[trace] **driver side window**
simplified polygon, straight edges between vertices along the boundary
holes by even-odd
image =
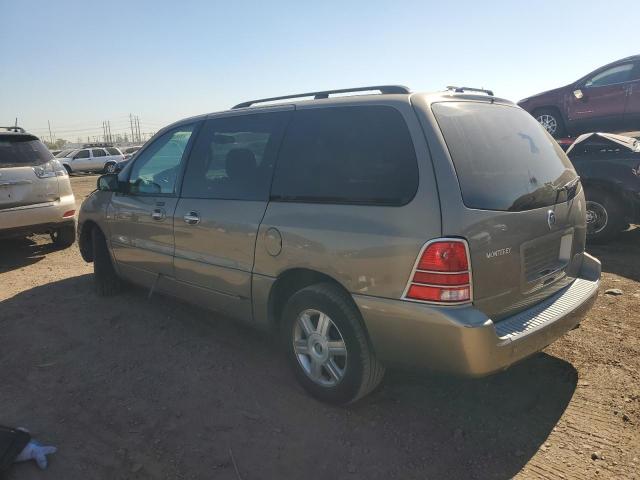
[[[634,66],[631,62],[628,64],[618,65],[603,71],[589,79],[585,84],[585,87],[597,87],[621,83],[625,82],[629,80]]]
[[[128,190],[130,194],[175,194],[177,181],[184,154],[196,124],[181,126],[167,132],[158,138],[137,157],[131,171]]]

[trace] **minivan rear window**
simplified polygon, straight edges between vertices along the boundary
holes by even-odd
[[[520,211],[544,207],[567,200],[567,192],[557,189],[576,178],[576,174],[569,160],[560,147],[531,115],[516,107],[490,103],[468,102],[444,102],[432,104],[432,108],[449,150],[459,181],[464,203],[467,207],[487,210]]]
[[[36,166],[45,163],[54,157],[51,153],[40,140],[31,135],[0,135],[0,168],[31,166]]]
[[[381,205],[404,205],[414,197],[418,183],[418,167],[413,143],[406,124],[400,112],[393,107],[372,105],[305,109],[294,112],[282,145],[278,159],[271,193],[273,200],[319,203],[335,203]]]

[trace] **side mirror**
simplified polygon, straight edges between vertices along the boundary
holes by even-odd
[[[573,93],[574,97],[579,100],[583,98],[583,93],[581,89],[577,89],[573,91]]]
[[[117,174],[104,174],[99,177],[97,181],[97,189],[101,191],[105,191],[116,192],[120,190],[118,178]]]

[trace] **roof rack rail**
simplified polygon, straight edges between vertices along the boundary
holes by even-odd
[[[297,94],[253,100],[244,102],[233,106],[232,109],[236,109],[249,107],[257,103],[264,103],[278,100],[282,100],[305,97],[314,97],[314,99],[325,99],[329,97],[329,95],[335,94],[368,91],[378,91],[382,94],[406,94],[411,93],[410,89],[407,87],[399,85],[381,85],[377,86],[360,87],[343,89],[320,91]]]
[[[476,88],[468,87],[447,86],[446,89],[448,90],[452,90],[457,93],[464,93],[465,91],[474,92],[480,92],[485,93],[490,96],[494,96],[494,94],[492,90]]]
[[[17,126],[0,127],[0,129],[3,129],[11,132],[20,133],[26,133],[26,130],[23,128],[16,125]]]
[[[87,143],[83,144],[82,148],[101,147],[105,148],[108,147],[113,147],[113,144],[111,143],[103,143],[97,142],[99,143]]]

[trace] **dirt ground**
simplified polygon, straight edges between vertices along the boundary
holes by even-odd
[[[295,382],[272,338],[200,309],[134,288],[112,299],[97,298],[92,289],[92,266],[81,259],[77,247],[53,252],[46,238],[0,242],[0,424],[27,427],[38,440],[59,447],[46,472],[40,472],[33,462],[14,466],[8,479],[263,479],[396,479],[457,478],[471,479],[542,478],[639,478],[640,461],[640,228],[635,228],[606,247],[589,248],[603,263],[602,289],[596,305],[582,325],[539,354],[501,374],[478,380],[462,380],[419,373],[389,372],[380,389],[356,405],[346,408],[329,407],[309,398]],[[92,190],[96,177],[73,177],[78,203]],[[621,288],[622,296],[604,295],[608,288]]]

